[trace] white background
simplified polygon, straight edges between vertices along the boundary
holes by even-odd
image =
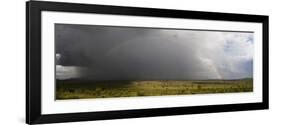
[[[196,20],[195,19],[189,20],[165,18],[128,16],[122,16],[99,14],[88,14],[74,13],[43,11],[42,14],[42,64],[42,114],[49,114],[68,113],[79,112],[120,110],[133,109],[158,108],[163,107],[169,107],[192,106],[205,105],[226,104],[243,103],[262,102],[262,57],[261,59],[262,51],[262,27],[261,23],[248,23],[224,21]],[[157,97],[131,98],[121,98],[101,99],[73,100],[55,101],[54,98],[55,85],[54,80],[55,73],[54,64],[55,47],[54,34],[54,24],[56,23],[98,25],[132,26],[147,27],[151,26],[156,27],[192,29],[226,30],[239,31],[253,31],[255,41],[254,48],[254,82],[253,86],[255,86],[253,92],[249,93],[238,93],[197,95],[190,96],[189,95]]]
[[[102,4],[145,7],[164,8],[190,10],[195,10],[221,12],[257,14],[261,14],[270,15],[270,110],[249,111],[237,112],[202,114],[191,115],[171,116],[162,117],[142,118],[115,120],[95,121],[87,122],[61,123],[67,125],[71,124],[76,125],[89,125],[93,124],[98,125],[107,125],[111,124],[118,125],[128,125],[132,124],[136,125],[153,124],[159,124],[164,125],[177,124],[211,125],[213,124],[218,125],[257,124],[280,124],[281,108],[281,91],[279,90],[281,87],[280,77],[281,61],[281,57],[279,53],[281,53],[281,39],[279,38],[281,25],[281,10],[279,0],[266,0],[262,1],[256,0],[210,0],[212,1],[204,0],[140,0],[89,0],[91,3]],[[0,107],[0,124],[6,124],[17,125],[24,124],[25,116],[25,0],[2,0],[0,6],[0,14],[1,12],[0,27],[1,36],[0,55],[1,59],[0,64],[0,73],[1,79],[0,96],[1,100]],[[87,1],[87,0],[75,0],[80,2]]]

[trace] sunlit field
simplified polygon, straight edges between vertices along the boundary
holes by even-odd
[[[186,95],[199,94],[222,93],[226,93],[249,92],[253,91],[253,79],[240,79],[238,80],[202,80],[190,81],[165,81],[167,80],[159,81],[105,81],[95,82],[91,81],[71,80],[57,80],[56,89],[56,99],[60,100],[65,99],[76,99],[99,98],[103,98],[126,97],[151,96],[176,95]]]

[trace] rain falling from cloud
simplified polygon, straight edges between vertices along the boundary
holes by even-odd
[[[169,29],[145,28],[123,27],[98,26],[90,25],[81,25],[55,24],[56,62],[56,75],[57,79],[81,78],[95,80],[183,80],[206,79],[233,79],[248,78],[253,76],[253,63],[254,41],[253,37],[254,33],[238,32],[205,31],[191,30]]]

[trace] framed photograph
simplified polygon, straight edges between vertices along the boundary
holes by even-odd
[[[26,5],[26,68],[26,123],[31,124],[80,121],[158,116],[219,112],[268,109],[268,43],[268,16],[260,15],[235,14],[225,13],[175,10],[112,6],[84,4],[55,2],[28,1]]]

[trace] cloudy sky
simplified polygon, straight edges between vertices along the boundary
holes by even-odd
[[[55,24],[56,65],[56,79],[63,79],[78,78],[96,80],[183,80],[206,79],[231,79],[248,78],[253,76],[253,52],[254,46],[253,33],[247,32],[233,32],[211,31],[188,30],[170,29],[143,28],[127,27],[113,27],[105,26],[81,25]]]

